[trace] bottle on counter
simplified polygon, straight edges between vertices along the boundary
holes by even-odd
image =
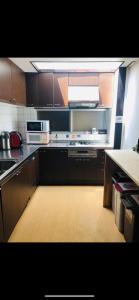
[[[139,138],[138,141],[138,142],[135,147],[134,145],[132,148],[133,151],[139,152]]]
[[[96,134],[97,132],[96,128],[92,128],[92,134]]]
[[[2,132],[1,133],[1,139],[0,137],[1,141],[0,145],[1,143],[1,149],[4,150],[10,150],[11,149],[10,144],[10,133],[8,131],[4,131]]]

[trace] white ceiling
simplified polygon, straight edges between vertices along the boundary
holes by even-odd
[[[139,60],[139,57],[131,57],[133,58],[127,57],[118,57],[102,58],[98,57],[84,58],[77,57],[73,58],[64,58],[66,57],[61,58],[57,58],[51,57],[53,58],[39,57],[19,57],[16,57],[12,58],[8,58],[13,62],[25,72],[37,72],[36,70],[31,63],[31,62],[40,61],[44,61],[49,62],[47,61],[55,62],[53,61],[61,62],[59,61],[74,62],[80,62],[78,61],[84,62],[107,61],[116,61],[123,62],[122,66],[125,67],[129,66],[131,63],[136,61]]]

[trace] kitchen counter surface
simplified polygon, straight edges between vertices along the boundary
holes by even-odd
[[[78,143],[75,145],[70,145],[69,142],[59,142],[55,143],[51,142],[49,144],[45,145],[30,145],[24,144],[20,149],[8,150],[0,151],[0,160],[16,160],[16,163],[10,168],[1,175],[0,176],[0,183],[9,175],[23,162],[37,150],[41,148],[88,148],[107,149],[111,149],[112,147],[113,146],[107,143],[100,143],[88,145],[81,145]]]
[[[106,154],[124,171],[138,186],[139,184],[139,153],[136,152],[132,150],[105,150]]]
[[[20,149],[8,150],[0,151],[0,160],[16,160],[16,162],[11,168],[6,171],[1,175],[0,176],[0,185],[5,178],[6,177],[11,173],[24,161],[38,149],[41,147],[37,145],[37,146],[32,145],[32,146],[27,145],[23,145]]]
[[[66,147],[71,148],[90,148],[105,149],[111,149],[114,147],[111,144],[107,143],[95,143],[89,144],[83,145],[85,144],[79,144],[78,142],[74,145],[70,145],[69,142],[51,142],[47,145],[43,145],[43,147],[52,148],[52,147],[57,148],[64,147],[68,148]]]

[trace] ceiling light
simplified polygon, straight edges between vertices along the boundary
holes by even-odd
[[[114,72],[121,66],[123,62],[115,61],[111,61],[105,62],[107,61],[102,62],[98,61],[98,62],[59,62],[48,62],[38,61],[33,62],[32,60],[32,63],[37,70],[40,71],[68,71],[93,72]]]

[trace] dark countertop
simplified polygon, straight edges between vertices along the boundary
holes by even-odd
[[[17,162],[10,168],[1,175],[0,176],[0,185],[4,179],[9,175],[22,163],[37,150],[41,148],[86,148],[105,149],[111,149],[113,148],[110,144],[106,143],[102,143],[87,145],[82,145],[78,144],[74,145],[69,145],[69,143],[68,142],[64,142],[52,143],[52,142],[47,145],[30,145],[24,144],[20,149],[8,150],[0,151],[0,160],[16,160]]]
[[[39,146],[31,145],[23,145],[20,149],[8,150],[0,151],[0,160],[15,160],[17,161],[16,164],[15,164],[1,175],[0,176],[0,183],[11,173],[24,161],[38,149],[40,148],[40,144]]]

